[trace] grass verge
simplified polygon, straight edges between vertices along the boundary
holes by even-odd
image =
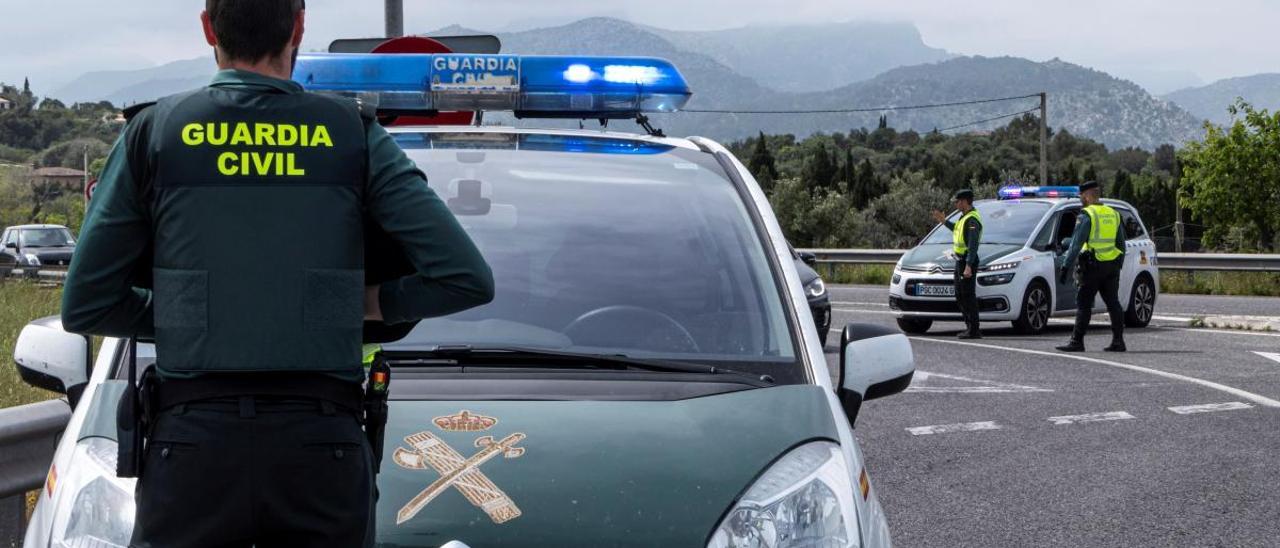
[[[32,320],[58,313],[61,299],[61,288],[45,286],[31,282],[18,280],[0,280],[0,362],[5,363],[0,369],[0,408],[15,406],[47,400],[59,396],[52,392],[32,387],[21,380],[12,359],[15,343],[21,329]]]
[[[1165,271],[1160,273],[1161,283],[1161,292],[1166,293],[1233,296],[1259,296],[1280,297],[1280,273],[1264,272],[1203,272]]]

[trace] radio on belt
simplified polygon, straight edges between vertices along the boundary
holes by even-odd
[[[512,111],[519,117],[554,118],[633,118],[642,113],[675,112],[684,106],[692,94],[686,80],[670,62],[662,59],[643,57],[542,56],[437,54],[334,54],[315,53],[299,55],[292,78],[309,90],[356,97],[376,105],[380,113],[405,114],[463,110],[493,110]]]

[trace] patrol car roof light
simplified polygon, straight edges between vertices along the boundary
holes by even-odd
[[[630,57],[542,56],[425,54],[332,54],[314,53],[300,55],[292,77],[309,90],[362,98],[375,104],[384,113],[426,113],[454,110],[512,110],[518,117],[634,118],[642,113],[675,112],[684,106],[691,95],[687,82],[670,62],[659,58]]]
[[[1080,197],[1079,187],[1075,186],[1015,186],[1002,187],[998,191],[998,199],[1005,200],[1028,198],[1069,198]]]

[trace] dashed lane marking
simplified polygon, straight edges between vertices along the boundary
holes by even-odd
[[[991,430],[998,430],[1002,427],[992,421],[984,421],[982,422],[961,423],[913,427],[906,428],[907,431],[913,435],[922,435]]]
[[[1170,411],[1180,415],[1212,412],[1234,410],[1249,409],[1254,407],[1249,404],[1241,402],[1227,402],[1221,403],[1167,407]]]
[[[962,341],[956,341],[925,337],[910,337],[915,340],[1007,351],[1035,355],[1074,360],[1109,366],[1199,385],[1233,395],[1267,407],[1280,408],[1280,401],[1269,398],[1236,388],[1206,380],[1170,372],[1124,363],[1078,355],[1010,347]]]
[[[1107,412],[1076,415],[1057,416],[1047,418],[1055,425],[1063,425],[1083,423],[1135,419],[1135,416],[1123,411]]]
[[[1254,351],[1254,353],[1262,357],[1272,360],[1276,362],[1280,362],[1280,353]]]
[[[917,370],[914,375],[912,385],[905,392],[935,393],[1017,393],[1054,392],[1049,389],[992,381],[969,378],[960,376],[922,371]],[[935,378],[953,381],[951,386],[920,386],[917,382],[926,382]],[[957,385],[962,383],[971,383],[967,385]]]

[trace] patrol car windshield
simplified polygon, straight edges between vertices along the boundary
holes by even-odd
[[[20,232],[21,247],[47,247],[68,246],[75,243],[69,231],[64,228],[48,228],[46,229],[25,229]]]
[[[529,347],[769,367],[797,363],[791,330],[763,245],[740,195],[711,154],[628,139],[492,133],[397,133],[396,139],[427,176],[433,189],[445,200],[482,252],[495,273],[496,297],[490,304],[444,318],[422,321],[408,337],[387,349],[414,349],[437,345],[467,344],[476,347]]]
[[[1021,245],[1028,240],[1050,207],[1049,203],[1039,202],[1011,201],[983,201],[974,203],[981,217],[983,227],[979,243]],[[953,244],[953,233],[944,225],[940,225],[921,243],[926,244]],[[947,219],[953,223],[959,221],[960,215],[958,211],[952,213]]]

